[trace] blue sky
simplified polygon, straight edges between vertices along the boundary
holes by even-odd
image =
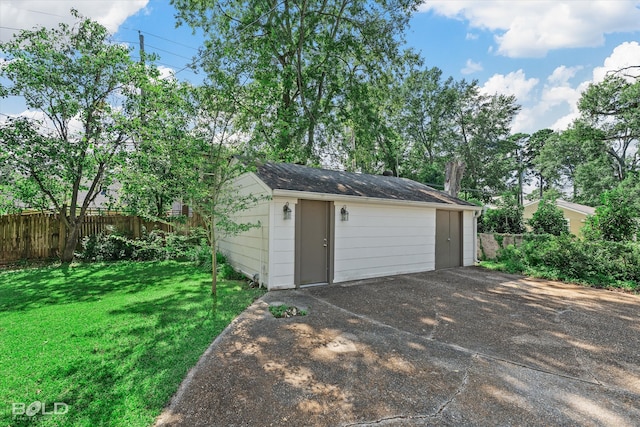
[[[441,68],[445,76],[452,76],[456,79],[477,80],[487,93],[514,94],[523,108],[513,124],[513,132],[532,132],[544,128],[564,129],[577,115],[576,104],[582,91],[592,82],[599,82],[607,71],[630,65],[640,65],[640,0],[569,1],[537,0],[499,1],[433,0],[424,3],[412,19],[406,36],[407,46],[420,52],[427,66]],[[99,21],[114,33],[114,39],[134,46],[137,53],[138,29],[144,33],[147,52],[158,52],[160,65],[174,71],[179,79],[196,79],[192,72],[183,68],[196,53],[202,39],[202,35],[193,35],[189,28],[175,28],[174,10],[167,0],[1,0],[0,8],[0,40],[7,40],[17,28],[30,28],[36,25],[54,26],[61,20],[70,20],[68,10],[73,6],[83,14]],[[24,104],[18,99],[1,99],[0,104],[0,118],[25,112]]]

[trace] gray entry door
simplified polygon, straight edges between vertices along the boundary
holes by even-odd
[[[436,269],[455,267],[462,265],[462,253],[461,212],[456,211],[436,210],[436,243],[435,266]]]
[[[296,216],[299,220],[296,231],[297,237],[297,257],[298,285],[325,283],[329,283],[329,240],[330,236],[329,219],[329,202],[306,200],[299,200]]]

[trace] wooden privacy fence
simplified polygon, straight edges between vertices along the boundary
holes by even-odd
[[[58,214],[50,213],[32,213],[0,216],[0,263],[12,262],[23,259],[45,259],[59,256],[63,249],[66,241],[66,229]],[[95,215],[87,216],[80,230],[79,245],[83,237],[98,234],[110,226],[118,232],[133,238],[139,238],[142,234],[143,226],[148,231],[158,229],[167,232],[172,230],[173,226],[167,223],[147,221],[139,217],[117,214],[109,215]]]

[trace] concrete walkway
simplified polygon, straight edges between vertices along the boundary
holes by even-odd
[[[157,421],[157,426],[378,426],[382,425],[485,426],[537,425],[636,426],[640,423],[640,296],[531,279],[474,268],[458,268],[434,272],[397,276],[294,291],[273,291],[251,306],[211,345]],[[268,303],[280,302],[308,309],[308,316],[276,320],[268,311]]]

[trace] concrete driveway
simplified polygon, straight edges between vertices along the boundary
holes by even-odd
[[[398,276],[292,291],[271,292],[251,306],[211,345],[158,420],[157,426],[237,426],[472,425],[476,426],[525,425],[637,426],[640,422],[640,300],[638,296],[514,276],[476,268],[461,268]],[[308,316],[276,320],[268,311],[268,303],[280,302],[308,309]]]

